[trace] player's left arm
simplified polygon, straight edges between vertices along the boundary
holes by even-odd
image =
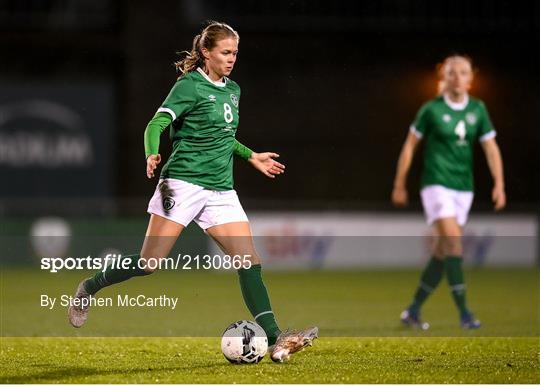
[[[267,152],[259,153],[255,152],[235,139],[233,151],[233,154],[238,156],[249,162],[254,168],[258,170],[266,176],[270,178],[274,178],[278,175],[283,174],[285,170],[285,166],[274,159],[279,157],[279,154],[272,152]],[[239,105],[241,90],[238,88],[237,93]]]
[[[257,153],[253,151],[235,139],[234,148],[234,154],[248,161],[251,165],[269,178],[275,178],[275,176],[284,173],[285,166],[274,159],[279,157],[279,154],[271,152]]]
[[[268,177],[273,179],[277,175],[283,174],[285,170],[285,166],[274,159],[279,157],[279,154],[271,152],[267,152],[259,153],[253,152],[251,156],[248,161],[252,164],[252,166]]]
[[[493,201],[495,210],[502,210],[506,205],[506,200],[504,180],[503,162],[500,150],[495,138],[491,138],[481,142],[482,147],[494,182],[494,186],[492,192],[492,201]]]

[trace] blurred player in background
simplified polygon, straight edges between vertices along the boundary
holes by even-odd
[[[239,269],[238,273],[244,301],[257,322],[265,331],[268,337],[272,360],[277,361],[287,360],[291,354],[311,344],[317,336],[317,327],[298,332],[282,332],[278,327],[261,274],[261,263],[254,248],[249,222],[233,186],[233,154],[243,158],[268,177],[274,178],[284,172],[284,166],[273,159],[279,156],[274,153],[256,153],[238,142],[235,137],[239,121],[240,87],[229,78],[237,58],[239,35],[231,27],[222,23],[212,22],[194,39],[192,50],[175,65],[181,75],[146,129],[144,139],[147,164],[146,171],[148,178],[152,178],[161,158],[159,151],[160,134],[170,126],[174,150],[161,172],[160,180],[147,209],[151,216],[140,255],[124,256],[131,259],[129,270],[110,268],[80,283],[75,297],[87,298],[109,285],[152,273],[146,263],[151,259],[161,259],[167,257],[181,232],[191,221],[195,221],[221,248],[228,256],[249,256],[250,267]],[[72,326],[79,327],[86,321],[88,308],[74,307],[69,308],[69,318]]]
[[[421,139],[425,141],[423,169],[420,192],[427,223],[434,226],[436,238],[433,254],[421,276],[419,286],[410,305],[401,315],[401,321],[406,325],[427,329],[430,325],[422,322],[420,316],[421,306],[438,285],[445,273],[451,290],[454,301],[459,311],[462,329],[480,328],[481,324],[467,307],[466,300],[466,287],[462,268],[463,252],[461,239],[473,198],[474,187],[473,180],[473,147],[476,140],[480,141],[494,181],[492,196],[495,210],[502,210],[506,204],[502,159],[495,138],[496,134],[483,102],[468,95],[473,77],[472,61],[467,57],[456,55],[447,57],[438,69],[440,77],[439,91],[440,95],[424,104],[419,111],[404,144],[399,157],[392,195],[392,201],[398,208],[408,204],[408,196],[406,185],[407,177],[415,151]]]

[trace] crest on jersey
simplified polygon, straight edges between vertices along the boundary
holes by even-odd
[[[470,112],[468,113],[467,113],[465,118],[468,124],[473,125],[477,122],[477,118],[475,114],[471,112]]]
[[[238,107],[238,97],[234,94],[230,94],[230,98],[232,102],[235,107]]]
[[[165,197],[162,202],[164,210],[166,211],[170,211],[175,205],[175,201],[170,197]]]
[[[444,114],[442,117],[443,121],[446,123],[450,122],[451,118],[452,117],[448,114]]]

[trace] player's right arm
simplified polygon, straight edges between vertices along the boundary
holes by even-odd
[[[393,190],[391,198],[394,205],[398,207],[405,207],[408,203],[408,193],[406,187],[407,176],[411,166],[414,154],[420,141],[427,132],[430,125],[430,102],[427,102],[421,107],[416,116],[414,121],[411,126],[407,137],[404,143],[398,160],[396,174],[394,180]]]
[[[394,180],[392,195],[392,201],[395,206],[400,207],[406,206],[408,203],[408,193],[406,187],[406,183],[409,170],[412,163],[413,157],[420,139],[413,131],[410,131],[404,143],[398,160],[396,174]]]
[[[174,85],[159,109],[147,126],[144,135],[144,141],[146,160],[147,160],[146,173],[148,178],[154,177],[154,171],[162,160],[159,151],[160,135],[173,121],[185,115],[194,108],[197,100],[197,94],[194,81],[182,76]]]
[[[159,152],[160,134],[172,123],[172,118],[169,114],[162,112],[157,112],[148,124],[144,133],[144,141],[146,160],[147,161],[146,172],[148,178],[154,177],[154,171],[159,163],[162,161]]]

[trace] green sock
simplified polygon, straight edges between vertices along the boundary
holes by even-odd
[[[261,265],[257,264],[248,269],[242,269],[238,270],[241,290],[246,305],[258,324],[262,327],[267,335],[269,345],[273,345],[281,331],[277,325],[274,314],[272,310],[267,290],[262,280]]]
[[[469,310],[466,306],[466,300],[465,295],[466,291],[466,287],[464,283],[464,276],[462,266],[462,258],[458,256],[447,256],[445,263],[445,269],[447,277],[452,293],[453,298],[456,305],[461,315],[462,316],[470,314]]]
[[[420,278],[420,283],[414,296],[413,303],[409,306],[409,310],[414,313],[418,313],[421,306],[430,294],[433,292],[440,282],[442,278],[444,270],[444,261],[433,256],[428,262]]]
[[[118,261],[115,260],[114,267],[111,266],[107,267],[105,271],[99,271],[92,277],[85,281],[84,286],[86,290],[89,294],[93,295],[101,289],[110,285],[124,281],[136,276],[143,276],[151,274],[138,267],[138,262],[140,259],[140,255],[129,255],[127,256],[121,256],[121,260],[130,259],[130,263],[127,269],[118,268]]]

